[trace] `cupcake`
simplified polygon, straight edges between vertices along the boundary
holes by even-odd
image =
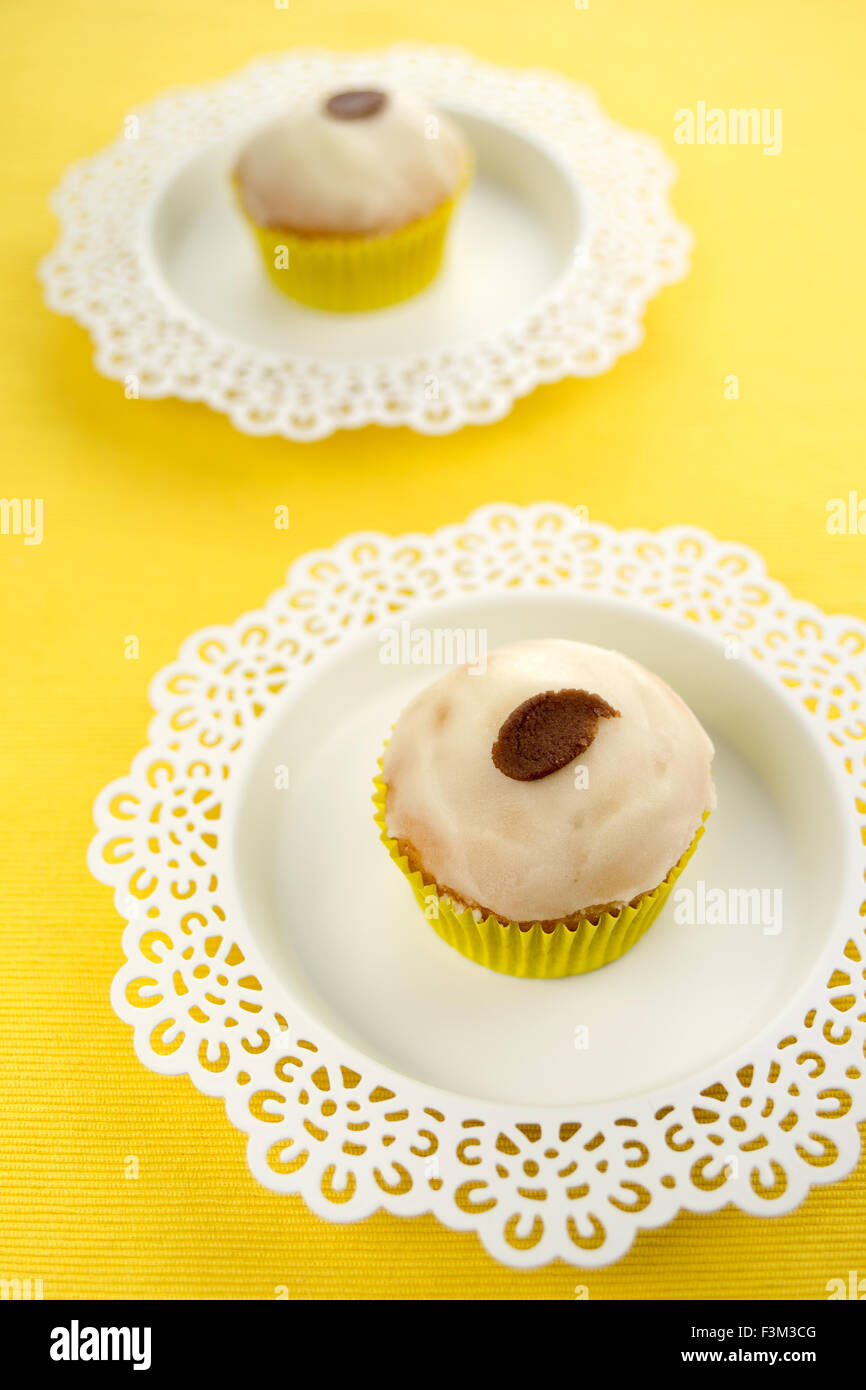
[[[258,240],[269,276],[285,294],[313,307],[342,311],[375,309],[408,298],[429,284],[440,268],[448,223],[470,171],[469,147],[451,122],[402,94],[376,90],[348,90],[330,94],[291,111],[259,131],[244,148],[233,172],[240,204]]]
[[[714,746],[688,706],[660,678],[620,653],[569,640],[532,640],[499,647],[488,655],[485,668],[458,666],[424,689],[402,712],[387,743],[374,799],[383,842],[411,884],[430,924],[453,947],[476,962],[511,975],[551,977],[583,973],[623,956],[651,925],[702,834],[704,821],[716,802],[711,773]]]

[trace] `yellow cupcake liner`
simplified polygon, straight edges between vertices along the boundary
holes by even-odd
[[[368,311],[400,302],[421,291],[434,279],[441,266],[449,221],[468,181],[466,177],[456,193],[433,212],[386,236],[303,236],[284,229],[259,226],[246,211],[239,196],[242,211],[257,240],[269,278],[287,296],[310,307],[339,312]]]
[[[590,972],[623,956],[637,943],[657,918],[674,885],[693,854],[705,828],[702,823],[687,850],[658,887],[643,894],[635,905],[627,905],[615,913],[606,913],[596,922],[584,917],[576,923],[559,923],[547,931],[538,923],[523,929],[515,922],[504,923],[492,915],[478,921],[471,909],[459,910],[431,884],[427,884],[419,871],[411,871],[408,861],[388,833],[385,818],[387,785],[381,774],[375,778],[373,802],[381,838],[395,864],[406,877],[425,916],[440,937],[467,958],[494,971],[524,978],[557,978]]]

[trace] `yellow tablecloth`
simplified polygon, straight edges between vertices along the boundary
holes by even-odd
[[[143,1069],[107,997],[120,956],[118,918],[83,864],[93,796],[142,745],[147,716],[146,683],[190,631],[258,605],[294,555],[363,526],[396,531],[460,518],[481,501],[561,497],[618,526],[693,522],[762,550],[774,575],[823,607],[866,615],[866,537],[827,535],[824,504],[866,483],[863,461],[862,248],[866,211],[861,165],[863,18],[861,0],[732,0],[726,5],[555,0],[382,0],[373,7],[342,0],[157,0],[44,7],[8,0],[2,17],[5,235],[2,495],[45,498],[45,542],[37,547],[0,535],[3,792],[0,1191],[0,1277],[42,1277],[46,1296],[269,1297],[283,1284],[294,1298],[567,1298],[587,1283],[591,1298],[824,1297],[827,1280],[866,1270],[866,1163],[844,1183],[814,1192],[796,1214],[759,1222],[729,1209],[715,1216],[681,1215],[668,1229],[646,1234],[617,1266],[585,1275],[561,1265],[519,1275],[495,1264],[472,1236],[446,1232],[432,1218],[332,1226],[257,1186],[246,1171],[243,1136],[185,1079],[161,1079]],[[692,275],[650,306],[646,344],[600,380],[544,388],[500,424],[440,440],[371,428],[311,446],[245,438],[202,406],[134,401],[93,372],[85,333],[42,309],[33,267],[55,235],[45,199],[68,162],[109,142],[127,112],[165,87],[220,77],[256,54],[304,43],[360,48],[407,37],[461,44],[502,63],[553,66],[594,86],[613,117],[658,136],[682,168],[674,203],[699,238]],[[766,157],[760,148],[674,144],[675,112],[697,105],[783,109],[783,152]],[[290,506],[291,530],[274,530],[273,507]],[[140,660],[124,659],[124,638],[140,637]],[[127,1155],[139,1156],[139,1179],[124,1177]],[[725,398],[727,376],[739,377],[739,399]]]

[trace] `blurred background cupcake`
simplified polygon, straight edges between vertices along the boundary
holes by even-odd
[[[624,655],[570,640],[518,642],[490,652],[484,669],[458,666],[422,691],[401,713],[386,749],[374,799],[383,841],[410,882],[430,924],[448,943],[473,960],[508,974],[550,977],[583,973],[618,958],[633,946],[653,922],[701,835],[715,798],[711,772],[713,745],[691,710],[662,680]]]
[[[293,110],[256,133],[241,152],[234,174],[241,206],[254,231],[270,278],[287,295],[313,307],[340,311],[369,310],[402,301],[429,285],[440,269],[449,219],[470,175],[471,159],[467,143],[451,121],[402,94],[371,89],[339,91]]]

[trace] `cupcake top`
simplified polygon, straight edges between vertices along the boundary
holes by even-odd
[[[332,93],[291,111],[257,133],[243,150],[235,171],[244,207],[258,225],[288,229],[306,235],[385,235],[431,213],[454,194],[469,165],[468,147],[451,122],[401,94],[369,89]]]
[[[715,798],[711,775],[712,743],[685,703],[659,678],[624,655],[579,642],[545,639],[512,644],[490,651],[483,673],[464,665],[450,671],[421,692],[401,713],[385,752],[386,825],[412,866],[457,901],[508,921],[554,923],[604,906],[618,907],[657,887],[689,846]]]

